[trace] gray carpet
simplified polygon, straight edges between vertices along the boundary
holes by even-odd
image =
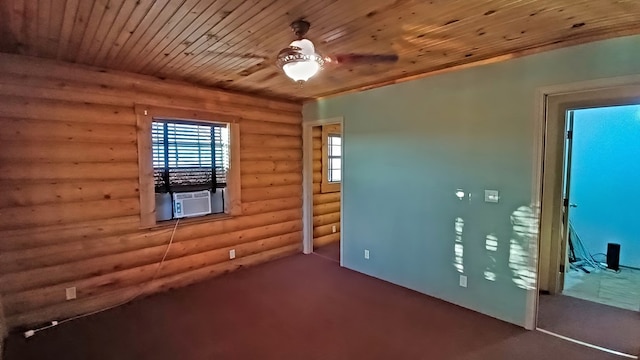
[[[636,355],[640,354],[640,313],[632,311],[562,295],[541,295],[540,299],[538,321],[538,327],[555,333],[588,343],[629,354]]]
[[[385,360],[417,359],[442,360],[528,360],[551,359],[574,360],[621,360],[614,356],[533,331],[526,331],[518,327],[472,311],[337,266],[335,262],[318,256],[300,254],[222,276],[191,286],[148,297],[102,313],[60,325],[28,339],[16,334],[9,337],[4,360],[62,359],[67,360],[107,359],[128,360],[203,360],[240,359],[346,360],[350,359]]]

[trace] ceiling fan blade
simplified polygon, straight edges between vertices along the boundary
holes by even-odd
[[[362,64],[385,63],[393,63],[398,62],[399,58],[397,54],[368,54],[350,53],[348,54],[337,54],[329,57],[329,62],[332,62],[340,64]]]

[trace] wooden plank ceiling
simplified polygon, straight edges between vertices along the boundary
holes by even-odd
[[[56,0],[1,0],[0,51],[30,55],[132,72],[296,100],[318,97],[486,59],[555,44],[559,46],[640,32],[640,1],[635,0],[367,0]],[[351,53],[398,53],[401,61],[392,65],[330,66],[302,87],[289,80],[274,65],[275,55],[294,38],[288,24],[302,17],[313,23],[308,36],[322,54]]]

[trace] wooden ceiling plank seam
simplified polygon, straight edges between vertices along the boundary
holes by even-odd
[[[64,54],[64,60],[74,62],[78,53],[86,29],[89,23],[90,16],[96,3],[92,1],[81,0],[77,11],[68,47],[68,51]]]
[[[125,0],[125,2],[122,6],[108,33],[102,42],[100,47],[95,54],[92,54],[88,62],[92,65],[95,65],[105,59],[108,53],[117,41],[118,37],[124,30],[131,19],[136,13],[136,8],[140,7],[142,2],[140,1],[129,1]]]
[[[66,4],[68,0],[52,0],[51,11],[50,19],[49,24],[47,48],[46,52],[47,52],[49,58],[56,57],[57,55],[57,50],[59,46],[60,39],[64,16],[66,8]]]
[[[65,4],[64,16],[58,44],[56,59],[63,59],[64,55],[67,52],[75,20],[79,5],[80,0],[67,0]]]
[[[154,0],[140,0],[135,3],[136,5],[122,29],[117,33],[114,41],[108,46],[103,47],[94,62],[94,66],[99,66],[106,67],[118,54],[120,50],[136,30],[143,20],[151,10],[153,6],[159,6],[160,1]]]
[[[149,68],[154,67],[156,59],[160,59],[163,57],[167,57],[171,55],[171,51],[167,49],[172,45],[173,41],[168,39],[162,39],[162,42],[155,48],[159,49],[153,57],[149,57],[146,62],[142,67],[137,70],[142,73],[150,73]],[[191,34],[193,34],[198,25],[195,24],[200,24],[195,18],[194,20],[182,27],[181,28],[180,33],[176,38],[180,39],[184,33],[187,38]],[[212,4],[207,8],[200,12],[200,15],[207,13],[207,10],[211,9]],[[175,50],[175,46],[171,49],[171,50]],[[207,33],[205,32],[205,36],[208,36]]]
[[[110,59],[107,62],[105,66],[109,68],[117,68],[122,58],[127,56],[131,48],[137,44],[139,40],[146,32],[148,28],[169,4],[171,0],[154,0],[152,5],[142,18],[142,20],[136,25],[134,30],[129,31],[129,35],[125,35],[126,39],[121,46],[117,48],[113,55],[109,54]]]
[[[147,28],[144,33],[128,51],[124,53],[121,52],[122,57],[116,66],[120,69],[127,70],[128,72],[127,64],[138,56],[141,48],[145,46],[174,14],[179,11],[185,2],[185,0],[174,0],[169,2],[153,21]]]
[[[206,42],[207,38],[206,34],[213,36],[218,36],[218,32],[224,29],[225,25],[229,24],[238,15],[243,13],[246,6],[250,7],[257,1],[253,0],[231,0],[217,13],[211,19],[218,19],[213,23],[208,21],[187,37],[175,50],[181,50],[178,52],[174,52],[168,57],[172,58],[168,61],[162,60],[157,68],[156,73],[166,68],[171,69],[180,69],[185,62],[189,60],[189,56],[186,54],[192,53],[198,49],[202,43]]]
[[[7,51],[10,51],[12,47],[16,47],[20,54],[26,54],[26,49],[25,14],[25,5],[24,0],[15,0],[11,1],[7,1],[4,5],[1,5],[7,13],[7,20],[2,26],[10,35],[4,40],[9,41],[11,40],[15,42],[14,44],[7,44]]]
[[[138,52],[136,57],[131,60],[136,62],[133,64],[129,63],[124,65],[129,71],[135,72],[139,72],[142,67],[152,60],[155,55],[158,54],[158,46],[165,39],[178,37],[180,36],[169,36],[173,34],[180,34],[184,28],[182,26],[188,26],[188,23],[198,16],[202,10],[199,6],[206,6],[207,1],[193,0],[187,0],[183,6],[168,20],[149,42]]]
[[[38,49],[37,45],[38,27],[37,17],[38,11],[38,4],[37,0],[25,0],[24,7],[24,19],[23,24],[25,41],[27,45],[26,50],[27,55],[36,56]]]
[[[185,47],[184,42],[188,41],[190,37],[194,36],[201,28],[205,28],[211,20],[213,26],[220,21],[218,14],[218,12],[231,2],[231,0],[218,0],[213,2],[177,36],[173,39],[167,39],[169,42],[162,50],[156,54],[154,58],[150,60],[149,64],[153,64],[156,67],[164,62],[168,62],[174,57],[181,53],[181,44]],[[143,73],[148,73],[147,69],[149,65],[140,70]],[[218,19],[214,24],[212,19]]]
[[[349,12],[342,8],[340,2],[335,2],[335,7],[328,6],[323,9],[325,11],[319,11],[306,18],[312,25],[307,37],[314,41],[314,34],[334,25],[329,25],[335,21],[338,23],[348,23],[358,18],[366,16],[366,11],[371,12],[370,9],[363,8],[353,9]],[[281,25],[280,35],[265,37],[266,41],[260,41],[261,46],[256,50],[266,49],[275,56],[279,50],[287,46],[292,41],[296,39],[292,34],[288,23]],[[235,72],[229,69],[222,68],[220,73],[227,74],[230,72]],[[272,62],[275,64],[275,57]]]
[[[109,7],[103,15],[100,25],[82,62],[90,64],[93,64],[98,52],[104,47],[105,42],[115,35],[111,35],[116,31],[115,27],[127,20],[130,15],[132,10],[136,3],[135,1],[119,0],[112,0],[109,5]]]
[[[226,56],[223,54],[232,54],[236,53],[243,55],[240,51],[241,47],[239,44],[246,43],[246,39],[250,38],[250,35],[259,34],[261,30],[253,31],[247,30],[242,32],[236,31],[228,40],[223,39],[211,45],[203,54],[197,62],[215,64],[218,68],[218,58],[222,62],[234,58],[233,56]],[[289,16],[287,11],[281,11],[288,6],[296,6],[303,3],[303,0],[297,1],[279,1],[279,6],[273,6],[271,10],[261,12],[262,17],[258,19],[254,19],[249,23],[245,23],[251,29],[265,29],[270,27],[279,17],[284,18]],[[248,62],[255,63],[259,58],[261,62],[269,61],[270,54],[265,57],[260,58],[255,51],[252,51],[257,58],[239,56],[234,57],[238,59],[251,60]],[[229,41],[233,45],[225,49],[219,48]],[[216,52],[212,57],[207,57],[211,52]]]
[[[223,29],[216,29],[216,38],[208,39],[201,39],[195,44],[195,48],[189,52],[189,56],[184,56],[181,64],[179,68],[182,73],[189,72],[195,63],[194,62],[197,57],[202,54],[206,54],[207,50],[214,44],[220,44],[229,41],[228,36],[242,27],[242,25],[250,21],[254,18],[256,13],[259,14],[265,11],[268,7],[278,1],[276,0],[271,0],[267,5],[257,2],[250,5],[249,9],[242,12],[240,8],[234,12],[240,15],[230,20],[231,16],[224,19],[222,23],[217,25]],[[227,28],[232,28],[227,32]]]
[[[105,28],[108,29],[112,25],[109,22],[109,14],[117,13],[123,0],[96,0],[96,6],[94,5],[89,21],[89,23],[85,31],[85,35],[83,38],[79,52],[78,51],[76,62],[86,64],[88,60],[86,60],[91,48],[94,46],[95,39]]]
[[[100,38],[96,33],[96,39],[101,38],[99,45],[94,50],[90,50],[87,60],[89,64],[95,65],[100,58],[106,55],[118,36],[133,14],[136,7],[140,5],[138,1],[129,1],[125,0],[120,7],[120,9],[111,22],[109,29],[104,35],[100,35]]]
[[[37,20],[38,26],[37,46],[38,50],[38,56],[46,57],[45,51],[46,47],[46,43],[48,38],[48,32],[50,23],[51,5],[51,0],[38,0],[38,16]]]
[[[247,43],[246,40],[251,39],[256,43],[263,44],[267,41],[276,38],[286,39],[283,46],[277,49],[269,48],[266,51],[260,47],[252,47],[252,51],[256,53],[266,53],[274,57],[272,62],[275,62],[275,56],[280,49],[286,47],[292,41],[296,39],[288,25],[297,18],[308,17],[303,14],[294,15],[291,10],[285,14],[288,18],[279,22],[280,18],[277,18],[259,31],[260,37],[254,39],[247,36],[233,44],[234,45],[225,51],[238,51],[243,45]],[[313,14],[322,13],[322,10],[332,9],[328,5],[321,2],[317,2],[304,9],[306,13]],[[224,59],[220,62],[211,61],[212,67],[214,63],[216,68],[220,70],[224,69],[223,64],[230,62],[237,63],[230,59]],[[207,72],[211,69],[203,68],[201,70]]]

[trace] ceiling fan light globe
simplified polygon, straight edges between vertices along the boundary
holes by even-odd
[[[305,55],[315,55],[315,49],[314,45],[310,40],[306,39],[299,39],[301,40],[296,40],[291,43],[289,47],[299,48],[301,53]]]
[[[311,60],[305,61],[291,62],[283,65],[283,70],[288,77],[297,82],[306,81],[316,74],[320,70],[320,65],[318,62]]]

